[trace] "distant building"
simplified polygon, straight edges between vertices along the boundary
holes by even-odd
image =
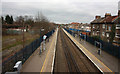
[[[81,23],[73,22],[71,23],[70,23],[68,27],[73,29],[77,29],[83,31],[89,31],[90,32],[91,31],[91,27],[90,26],[92,25],[85,23],[86,24]]]
[[[79,29],[80,24],[81,23],[73,22],[69,24],[69,28],[78,29]]]
[[[85,24],[81,24],[80,29],[81,30],[87,32],[91,32],[91,25],[86,23]]]
[[[78,34],[78,33],[82,33],[82,34],[90,36],[91,29],[90,25],[91,27],[91,25],[87,23],[84,24],[82,23],[73,22],[68,25],[69,29],[73,31],[74,29],[74,33]],[[80,32],[78,32],[78,31],[79,31]]]
[[[26,31],[30,30],[31,26],[30,26],[27,24],[26,23],[23,28],[23,25],[19,24],[3,24],[2,27],[2,31],[3,35],[6,34],[11,33],[13,32],[17,34],[18,33],[22,32],[24,29],[24,32],[28,32]],[[6,33],[5,32],[6,30]]]

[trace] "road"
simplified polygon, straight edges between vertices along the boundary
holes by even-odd
[[[61,28],[60,28],[58,32],[58,36],[56,53],[55,60],[54,69],[54,73],[59,72],[91,72],[91,74],[96,73],[96,72],[99,73],[100,73],[100,72],[92,62],[91,64],[91,61],[79,50],[67,36],[63,31]]]

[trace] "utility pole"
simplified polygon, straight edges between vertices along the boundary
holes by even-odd
[[[24,21],[22,21],[23,29],[23,49],[24,47],[24,42],[25,44],[24,37]]]

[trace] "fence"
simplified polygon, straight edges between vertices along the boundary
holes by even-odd
[[[86,40],[88,42],[93,45],[95,44],[95,41],[97,41],[101,43],[102,45],[102,50],[103,50],[112,55],[118,58],[120,58],[120,46],[113,45],[112,43],[105,42],[99,39],[91,37],[86,35],[86,39],[85,37],[84,39],[85,36],[82,35],[81,38]],[[73,32],[69,30],[65,28],[64,28],[67,32],[74,36],[76,35],[73,33],[71,33]],[[98,44],[97,47],[100,47]]]
[[[16,62],[18,61],[22,61],[24,63],[30,56],[40,45],[43,40],[42,36],[43,37],[42,35],[41,37],[35,40],[30,44],[26,46],[26,47],[22,49],[18,52],[17,52],[12,56],[10,57],[6,60],[2,62],[2,74],[6,73],[4,72],[9,72],[13,71],[13,68]],[[48,39],[54,32],[54,30],[51,31],[46,34]]]

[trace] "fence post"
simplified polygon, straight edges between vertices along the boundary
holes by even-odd
[[[120,57],[120,47],[118,47],[119,53],[118,52],[119,55],[119,59]]]

